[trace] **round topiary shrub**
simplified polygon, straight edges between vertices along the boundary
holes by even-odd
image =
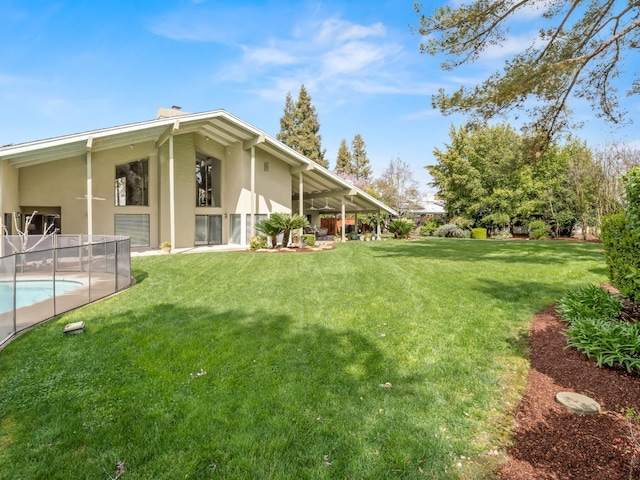
[[[471,238],[476,239],[486,239],[487,237],[487,230],[484,228],[473,228],[471,231]]]

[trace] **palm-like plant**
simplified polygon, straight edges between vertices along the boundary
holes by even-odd
[[[276,248],[277,244],[277,236],[284,231],[283,230],[282,227],[273,219],[274,213],[271,218],[262,221],[258,223],[255,227],[256,231],[263,234],[271,239],[271,248]]]
[[[275,213],[270,217],[276,224],[282,228],[283,236],[283,246],[288,246],[291,231],[303,228],[309,225],[308,221],[306,217],[298,214],[291,214]]]
[[[405,218],[401,217],[393,220],[389,224],[387,228],[397,238],[408,238],[409,234],[416,228],[416,224],[412,220]]]

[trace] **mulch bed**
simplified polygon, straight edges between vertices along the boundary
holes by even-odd
[[[566,340],[562,333],[566,326],[556,315],[552,306],[534,317],[530,334],[530,369],[523,397],[515,412],[516,426],[513,446],[507,450],[508,459],[497,472],[501,480],[548,479],[586,479],[629,480],[640,479],[640,422],[633,422],[633,432],[625,414],[630,406],[640,413],[640,376],[620,369],[599,368],[583,354],[574,349],[565,349]],[[590,396],[602,406],[600,415],[577,416],[555,401],[555,395],[562,391],[571,391]]]
[[[265,249],[249,250],[249,252],[258,253],[304,253],[324,251],[336,249],[335,248],[334,244],[319,244],[312,247],[300,247],[302,248],[294,247],[285,247],[287,248],[280,247],[273,249]]]

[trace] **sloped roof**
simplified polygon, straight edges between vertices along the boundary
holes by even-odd
[[[171,133],[178,134],[196,132],[226,146],[241,142],[244,148],[254,147],[268,153],[290,165],[292,191],[295,199],[299,194],[298,171],[304,171],[304,196],[305,204],[314,199],[316,207],[323,207],[324,213],[339,212],[342,196],[348,196],[348,212],[383,210],[395,216],[395,211],[370,195],[262,131],[224,110],[220,109],[201,113],[177,113],[173,116],[35,141],[0,147],[0,160],[5,160],[11,165],[18,168],[54,161],[76,156],[85,156],[87,151],[97,152],[153,140],[158,148],[168,139]]]

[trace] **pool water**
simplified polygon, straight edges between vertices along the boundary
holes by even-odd
[[[53,297],[53,282],[49,280],[31,280],[27,281],[16,281],[16,308],[24,307]],[[4,312],[11,311],[13,307],[13,282],[0,282],[0,313]],[[61,280],[55,280],[55,291],[56,295],[67,293],[82,286],[81,282]]]

